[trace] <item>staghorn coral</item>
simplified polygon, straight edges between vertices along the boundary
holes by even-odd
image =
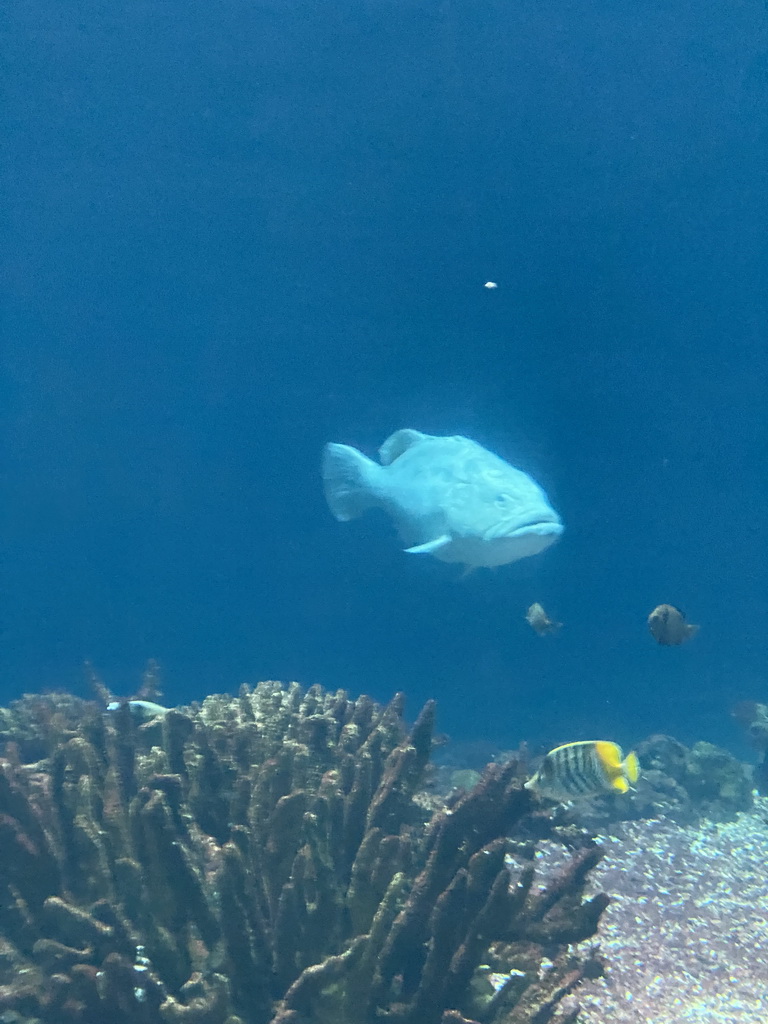
[[[568,946],[593,935],[608,898],[582,899],[587,876],[602,854],[597,846],[579,838],[563,870],[539,885],[532,836],[547,831],[546,817],[534,814],[516,762],[489,766],[476,788],[434,811],[419,792],[431,752],[434,705],[426,705],[409,734],[403,729],[401,696],[384,709],[369,700],[291,684],[264,683],[141,723],[126,703],[107,716],[94,705],[57,695],[23,700],[1,714],[6,754],[0,765],[0,1019],[6,1024],[132,1024],[463,1024],[466,1020],[519,1024],[574,1020],[577,1009],[566,999],[584,975],[600,972],[595,956],[573,957]],[[500,987],[483,980],[491,962],[509,977]]]

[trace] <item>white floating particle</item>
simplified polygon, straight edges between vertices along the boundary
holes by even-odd
[[[494,289],[498,288],[498,284],[495,282],[491,281],[487,281],[484,285],[485,288],[491,290],[489,289]]]

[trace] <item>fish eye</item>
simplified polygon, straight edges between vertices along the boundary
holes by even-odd
[[[495,498],[495,503],[500,507],[506,507],[509,503],[509,495],[501,493],[503,494],[498,494]]]

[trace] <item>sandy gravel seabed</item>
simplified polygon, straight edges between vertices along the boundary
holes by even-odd
[[[716,1024],[768,1024],[768,798],[761,798],[751,812],[728,824],[681,827],[659,820],[622,824],[619,837],[600,837],[608,853],[592,876],[592,890],[609,892],[615,899],[604,915],[599,937],[601,950],[610,963],[605,978],[584,984],[579,990],[580,1024],[675,1024],[692,1021]]]

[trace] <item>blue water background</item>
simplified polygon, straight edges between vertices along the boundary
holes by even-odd
[[[768,390],[768,13],[759,0],[584,1],[334,0],[11,3],[2,27],[6,114],[0,136],[4,203],[2,390],[0,700],[56,686],[86,693],[81,663],[88,657],[116,692],[131,693],[148,656],[160,660],[169,703],[186,701],[262,678],[294,679],[386,699],[403,688],[412,714],[426,697],[439,697],[441,727],[456,738],[543,743],[598,736],[630,743],[655,730],[742,747],[729,708],[738,698],[768,699],[766,404]],[[318,457],[326,440],[351,443],[371,454],[392,430],[402,427],[469,435],[530,472],[545,486],[568,527],[561,543],[537,559],[459,579],[459,569],[404,553],[383,515],[338,525],[324,507]],[[673,602],[703,627],[695,641],[679,649],[660,649],[647,634],[646,615],[658,602]],[[566,624],[554,640],[537,638],[522,618],[535,599]]]

